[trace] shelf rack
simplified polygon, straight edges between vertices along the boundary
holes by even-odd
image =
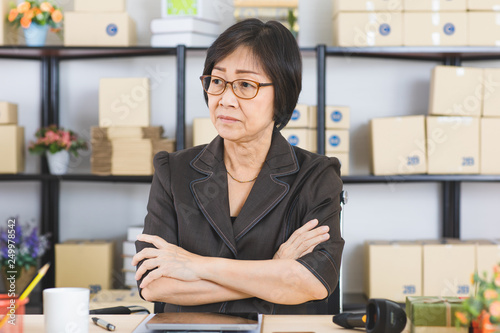
[[[41,126],[59,123],[59,65],[61,61],[126,57],[153,56],[175,56],[177,71],[177,97],[176,150],[185,148],[185,116],[186,51],[206,51],[206,48],[189,48],[182,45],[173,48],[131,47],[42,47],[38,48],[18,46],[0,46],[0,59],[23,59],[41,61],[41,99],[40,122]],[[326,57],[358,57],[428,61],[439,62],[446,65],[461,65],[462,60],[500,60],[500,48],[492,47],[387,47],[353,48],[327,47],[321,44],[315,48],[300,49],[303,53],[315,52],[317,60],[318,149],[319,153],[325,153],[325,138],[324,125],[325,120],[326,92]],[[59,208],[60,182],[109,182],[132,183],[150,183],[153,176],[101,176],[89,174],[69,174],[58,176],[49,174],[46,160],[42,157],[41,172],[37,174],[0,175],[0,181],[34,181],[41,182],[41,232],[51,233],[53,243],[59,242]],[[500,176],[464,175],[437,175],[379,176],[362,175],[341,177],[346,184],[408,183],[423,182],[442,183],[442,198],[443,213],[442,226],[442,237],[460,238],[460,186],[462,182],[500,182]],[[55,273],[53,265],[43,282],[42,288],[54,287],[55,282]],[[54,249],[50,250],[43,260],[54,262]]]

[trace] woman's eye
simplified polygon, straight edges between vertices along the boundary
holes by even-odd
[[[240,85],[243,88],[255,88],[255,87],[252,83],[244,81],[242,81]]]
[[[222,80],[220,79],[213,79],[212,82],[214,85],[218,85],[222,84]]]

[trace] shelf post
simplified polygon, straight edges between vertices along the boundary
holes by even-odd
[[[185,99],[186,83],[185,85],[186,77],[186,45],[178,45],[177,48],[177,115],[176,146],[176,150],[181,150],[185,148]]]
[[[325,154],[325,118],[326,96],[326,45],[318,45],[316,50],[317,56],[317,154]]]
[[[445,238],[453,238],[460,239],[460,203],[461,181],[444,181],[442,184],[442,195],[443,201],[442,205],[443,209],[443,214],[442,237]]]

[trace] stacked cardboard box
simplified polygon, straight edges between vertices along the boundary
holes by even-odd
[[[0,173],[19,173],[24,171],[25,165],[25,155],[24,132],[24,127],[17,126],[18,120],[17,109],[17,105],[6,102],[0,102]]]
[[[127,239],[123,243],[123,255],[122,253],[123,261],[123,266],[122,270],[124,275],[124,285],[129,288],[133,289],[137,289],[137,282],[135,279],[136,266],[132,266],[132,257],[136,254],[135,247],[135,241],[137,240],[137,236],[143,232],[143,226],[132,226],[127,228]]]
[[[147,78],[113,78],[109,79],[101,79],[99,97],[99,127],[92,127],[91,132],[92,153],[91,160],[91,173],[102,175],[151,175],[153,171],[153,157],[157,152],[165,150],[171,152],[175,150],[174,145],[176,141],[162,138],[163,128],[159,126],[150,126],[150,107],[149,82]]]
[[[407,46],[463,46],[467,45],[467,23],[466,0],[404,0],[404,11],[403,15],[404,29],[403,45]]]
[[[292,146],[296,146],[313,152],[317,152],[317,108],[314,106],[303,104],[297,104],[293,112],[290,120],[284,129],[281,130],[281,134],[285,137]]]
[[[194,118],[193,121],[193,146],[196,146],[210,143],[218,134],[218,133],[212,122],[210,118]]]
[[[383,46],[399,46],[403,45],[403,16],[402,14],[403,4],[402,0],[394,0],[390,1],[382,0],[337,0],[333,2],[333,15],[334,37],[333,44],[337,46],[350,47]]]
[[[74,0],[74,12],[65,12],[64,27],[64,42],[65,46],[134,46],[136,43],[136,28],[135,23],[127,13],[125,0]]]
[[[234,6],[232,2],[228,1],[219,1],[215,2],[210,0],[186,1],[182,1],[162,0],[162,18],[151,21],[151,29],[152,33],[151,44],[154,47],[174,47],[179,44],[183,44],[187,46],[205,47],[210,46],[217,37],[223,30],[225,25],[220,23],[225,19],[232,16],[234,20]]]
[[[341,164],[341,175],[349,175],[350,130],[350,108],[346,106],[326,106],[325,113],[325,147],[326,155],[338,158]]]
[[[468,35],[469,41],[469,45],[474,46],[500,46],[500,19],[499,15],[500,5],[500,0],[468,0],[467,6],[469,11],[468,15],[469,23]]]

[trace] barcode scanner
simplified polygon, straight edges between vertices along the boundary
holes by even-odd
[[[384,299],[370,299],[367,304],[366,309],[366,313],[343,313],[333,317],[333,322],[342,327],[350,329],[359,328],[366,328],[366,332],[371,333],[401,333],[404,329],[406,325],[407,319],[405,311],[396,303],[392,301]]]

